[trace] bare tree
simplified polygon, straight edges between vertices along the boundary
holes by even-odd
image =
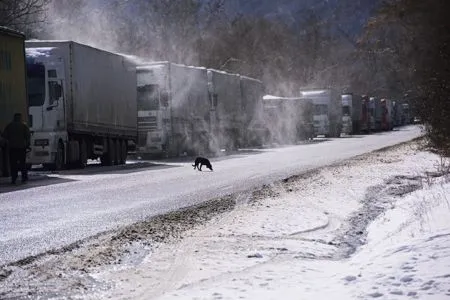
[[[376,17],[368,24],[366,42],[380,69],[376,71],[384,80],[387,90],[395,91],[398,87],[403,94],[407,94],[415,108],[415,114],[420,117],[427,126],[430,139],[438,148],[450,155],[450,104],[448,100],[450,96],[450,34],[448,30],[450,22],[446,12],[450,7],[449,2],[444,0],[425,1],[415,0],[386,1]]]
[[[32,26],[36,24],[44,21],[46,6],[49,0],[0,0],[0,26],[5,26],[21,30],[28,30]]]

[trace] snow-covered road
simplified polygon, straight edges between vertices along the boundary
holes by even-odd
[[[336,166],[325,168],[306,177],[278,184],[263,192],[252,202],[244,204],[185,235],[182,241],[161,245],[140,263],[103,269],[91,274],[99,282],[110,282],[114,289],[83,297],[90,299],[105,297],[116,299],[354,299],[447,299],[450,294],[450,177],[428,177],[426,171],[438,171],[440,161],[437,155],[415,150],[409,144],[396,149],[377,153]]]
[[[223,159],[213,160],[214,172],[194,172],[189,163],[165,163],[161,166],[139,170],[118,170],[110,172],[94,174],[90,172],[61,173],[44,186],[30,184],[31,188],[10,192],[0,193],[0,265],[53,249],[61,247],[104,231],[113,229],[145,219],[151,216],[199,203],[209,199],[241,191],[309,170],[388,146],[410,140],[421,135],[421,130],[413,125],[393,132],[331,140],[312,144],[250,152],[232,156]],[[6,187],[0,185],[0,192]]]

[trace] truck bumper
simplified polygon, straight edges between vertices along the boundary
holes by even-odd
[[[43,164],[54,163],[59,139],[62,138],[62,134],[55,132],[35,132],[31,139],[31,151],[27,155],[27,163],[34,165]]]
[[[323,135],[327,135],[329,134],[329,130],[328,126],[314,126],[314,132],[315,136]]]
[[[352,123],[346,122],[345,121],[342,125],[342,133],[345,134],[349,135],[352,134],[353,128]]]

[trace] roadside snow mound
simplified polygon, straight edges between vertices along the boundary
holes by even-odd
[[[404,197],[399,197],[394,208],[375,220],[368,228],[368,243],[360,248],[350,259],[338,261],[330,260],[300,260],[296,259],[267,262],[245,272],[212,280],[192,286],[185,287],[157,299],[300,299],[372,299],[441,299],[450,296],[450,221],[450,183],[442,183],[416,191]]]

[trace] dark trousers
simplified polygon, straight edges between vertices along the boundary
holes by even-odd
[[[18,176],[18,171],[20,170],[21,171],[22,181],[28,180],[28,173],[26,165],[26,149],[18,148],[10,148],[9,151],[9,158],[11,173],[12,182],[15,182]]]

